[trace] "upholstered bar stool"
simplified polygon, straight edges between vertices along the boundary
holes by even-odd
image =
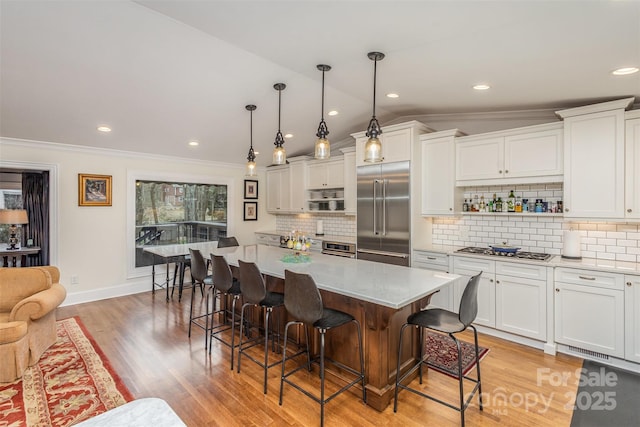
[[[476,317],[478,308],[477,301],[477,295],[479,279],[482,272],[476,275],[472,276],[466,286],[460,302],[459,313],[437,308],[423,310],[410,315],[401,329],[398,350],[398,361],[394,402],[394,412],[397,411],[399,389],[406,389],[420,396],[425,397],[460,412],[461,416],[461,426],[465,425],[465,411],[477,390],[479,401],[479,409],[483,411],[481,384],[480,365],[477,330],[472,324]],[[430,366],[430,363],[424,360],[424,348],[423,341],[425,328],[449,335],[456,345],[457,349],[459,394],[459,406],[455,406],[450,403],[429,395],[402,383],[406,378],[419,369],[420,384],[422,384],[422,365]],[[400,375],[401,355],[403,332],[408,326],[413,326],[419,329],[420,337],[420,358],[416,364],[403,375]],[[465,375],[462,370],[462,359],[460,343],[454,334],[465,331],[469,326],[474,332],[476,366],[477,378],[472,378]],[[473,389],[465,402],[464,393],[464,382],[465,378],[475,384]]]
[[[284,384],[286,382],[320,404],[320,415],[321,427],[324,422],[324,405],[341,393],[358,383],[362,384],[362,399],[366,404],[366,394],[363,347],[360,323],[351,315],[344,312],[324,307],[320,293],[312,277],[308,275],[285,270],[285,293],[284,302],[287,312],[294,319],[286,324],[285,329],[279,404],[282,405]],[[330,330],[350,323],[354,323],[357,329],[360,364],[360,372],[354,369],[330,358],[325,358],[325,334]],[[325,361],[328,361],[355,377],[337,391],[325,398]],[[320,372],[320,398],[292,381],[289,377],[302,369],[312,370],[310,365],[315,362],[319,364]],[[306,340],[306,350],[300,351],[288,357],[286,352],[289,326],[304,324]],[[319,332],[320,340],[320,355],[312,361],[309,351],[308,327],[312,327]],[[286,361],[305,353],[307,357],[307,363],[298,366],[289,372],[285,372]]]
[[[273,340],[279,340],[279,334],[276,335],[269,331],[269,320],[274,308],[284,306],[284,295],[280,293],[267,291],[263,276],[255,263],[249,263],[239,260],[240,280],[240,287],[244,302],[241,310],[240,333],[240,338],[238,355],[237,372],[239,373],[241,369],[241,363],[243,355],[262,367],[264,372],[264,388],[263,392],[267,394],[267,379],[268,369],[280,363],[280,359],[276,362],[269,364],[269,354],[268,347],[270,334]],[[243,342],[243,329],[246,309],[251,307],[260,307],[264,315],[264,339],[260,336],[253,338],[246,342]],[[262,361],[255,358],[246,351],[259,344],[264,340],[264,360]]]
[[[192,288],[190,308],[190,313],[188,335],[190,338],[191,334],[192,325],[201,328],[205,331],[205,350],[207,347],[210,327],[209,324],[209,289],[204,288],[213,286],[213,280],[211,275],[208,275],[207,265],[199,249],[190,249],[191,261],[191,275],[194,283]],[[196,287],[200,287],[201,293],[206,296],[205,301],[205,313],[194,316],[194,303]],[[215,306],[215,299],[213,302]],[[202,322],[204,318],[204,325]]]
[[[218,242],[218,248],[232,247],[239,246],[239,244],[236,238],[232,236],[228,237],[219,237]]]
[[[230,369],[233,370],[234,362],[234,353],[237,346],[235,339],[236,311],[236,302],[241,296],[240,282],[236,279],[232,277],[231,269],[223,256],[218,256],[211,254],[212,265],[213,269],[213,294],[214,306],[217,294],[226,301],[227,296],[232,296],[232,304],[230,312],[231,316],[231,325],[226,324],[226,320],[230,310],[222,309],[217,311],[213,310],[212,314],[219,313],[223,315],[223,321],[220,325],[213,326],[213,316],[212,316],[211,337],[209,344],[209,354],[211,354],[213,339],[216,339],[231,348],[231,356]],[[230,341],[223,339],[222,333],[231,330],[231,336]]]

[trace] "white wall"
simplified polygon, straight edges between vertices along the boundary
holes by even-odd
[[[57,170],[57,210],[52,216],[57,220],[58,242],[52,242],[52,258],[61,271],[61,283],[66,287],[69,294],[64,304],[75,303],[150,290],[151,286],[150,269],[144,269],[139,277],[129,274],[127,267],[129,257],[134,255],[127,250],[134,236],[127,234],[127,216],[128,191],[127,184],[128,174],[135,173],[158,174],[173,178],[178,177],[203,179],[221,177],[229,182],[229,235],[235,235],[242,244],[255,244],[254,231],[275,228],[275,217],[266,213],[265,171],[259,170],[258,221],[243,222],[243,208],[244,166],[217,163],[212,161],[199,161],[108,150],[95,149],[59,144],[17,140],[2,138],[0,142],[0,168],[23,162],[50,165]],[[78,173],[109,175],[113,176],[112,197],[112,207],[78,207]],[[79,284],[70,286],[71,275],[78,276]]]

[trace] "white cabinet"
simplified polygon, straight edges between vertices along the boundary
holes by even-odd
[[[274,213],[283,213],[291,211],[291,189],[290,170],[288,166],[277,166],[279,167],[269,168],[266,173],[267,201],[267,211]]]
[[[626,121],[625,160],[626,158],[625,173],[625,204],[624,213],[626,218],[631,219],[640,219],[640,114],[635,118]]]
[[[413,267],[446,272],[449,272],[449,256],[443,253],[418,250],[414,250],[411,265]],[[453,302],[454,285],[449,285],[442,288],[432,296],[428,307],[435,307],[457,312],[458,307],[456,307],[454,311]]]
[[[547,267],[543,266],[526,264],[519,264],[512,262],[496,262],[496,328],[504,331],[539,340],[545,341],[547,336],[546,331],[547,318],[546,289]]]
[[[256,232],[255,234],[256,236],[256,240],[257,244],[261,244],[271,246],[275,246],[279,247],[280,245],[280,236],[278,235],[263,233]]]
[[[335,161],[319,161],[309,162],[307,166],[307,189],[319,189],[344,188],[344,164],[342,159]]]
[[[555,340],[559,343],[612,356],[621,358],[625,357],[624,344],[625,337],[624,326],[625,309],[624,298],[624,278],[623,274],[560,267],[555,269]]]
[[[301,213],[306,211],[306,162],[302,161],[293,162],[289,165],[290,181],[290,189],[291,193],[290,198],[290,204],[291,212],[296,213]]]
[[[640,363],[640,276],[630,275],[625,275],[625,320],[625,359],[635,362]]]
[[[633,97],[621,100],[565,110],[557,112],[564,120],[564,215],[568,218],[625,218],[624,203],[625,131],[624,110],[632,104]]]
[[[453,215],[461,211],[463,199],[463,189],[455,185],[456,176],[455,159],[455,138],[464,135],[458,129],[420,135],[422,160],[422,175],[421,180],[422,192],[421,215],[426,216],[440,216]]]
[[[496,325],[495,320],[495,261],[476,258],[468,258],[455,256],[453,262],[453,273],[463,276],[463,278],[454,284],[453,309],[458,313],[461,297],[470,277],[477,274],[482,271],[480,278],[478,289],[478,311],[476,319],[474,323],[495,328]]]
[[[349,148],[342,149],[344,166],[344,213],[347,215],[355,215],[357,208],[357,181],[356,156],[355,147],[347,147]]]
[[[563,144],[562,123],[552,123],[458,138],[456,142],[456,178],[458,186],[493,184],[511,184],[553,182],[563,181]]]
[[[412,121],[404,123],[382,127],[382,133],[379,137],[382,145],[382,151],[383,163],[387,163],[411,160],[413,150],[413,146],[418,140],[418,135],[433,131],[423,124],[416,121]],[[368,139],[363,131],[352,135],[356,140],[356,166],[363,166],[371,163],[364,162],[364,147]]]

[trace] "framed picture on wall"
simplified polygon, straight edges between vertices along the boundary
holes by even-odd
[[[79,206],[112,206],[112,175],[78,174],[78,202]]]
[[[244,183],[244,198],[247,199],[258,199],[258,181],[254,180],[245,180]]]
[[[258,219],[258,206],[257,202],[244,202],[244,221],[254,221]]]

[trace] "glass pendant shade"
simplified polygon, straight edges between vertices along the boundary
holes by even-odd
[[[278,92],[278,129],[274,143],[275,147],[273,153],[272,163],[275,165],[281,165],[286,164],[286,152],[283,146],[284,140],[281,131],[281,93],[287,86],[283,83],[277,83],[273,86]]]
[[[273,159],[272,163],[276,165],[281,165],[286,164],[286,151],[283,146],[277,146],[274,148],[273,155]]]
[[[330,143],[328,139],[324,138],[317,138],[315,145],[314,157],[317,159],[326,159],[330,158]]]
[[[255,161],[248,161],[246,167],[246,176],[251,177],[253,177],[257,175],[256,169],[256,165]]]
[[[368,163],[383,162],[382,151],[382,145],[378,135],[383,134],[376,117],[375,111],[376,101],[376,90],[377,68],[377,61],[381,60],[386,56],[382,53],[378,52],[369,52],[367,56],[374,62],[374,74],[373,97],[373,114],[366,132],[366,136],[369,138],[366,143],[364,153],[364,161]]]
[[[364,161],[370,163],[380,162],[383,160],[382,155],[382,146],[379,137],[370,137],[367,141],[365,145]]]
[[[325,76],[325,72],[331,69],[330,65],[320,64],[316,66],[318,70],[322,71],[322,89],[321,118],[316,135],[318,139],[316,140],[314,154],[315,159],[330,159],[330,143],[327,137],[329,131],[325,121],[324,120],[324,98]]]

